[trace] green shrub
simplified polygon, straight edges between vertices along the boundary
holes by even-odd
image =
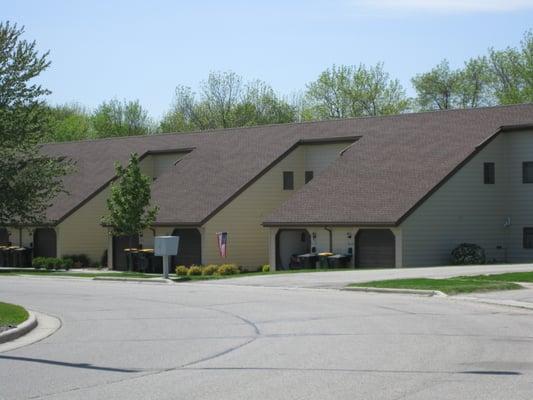
[[[48,270],[52,270],[58,268],[58,264],[60,263],[59,259],[51,257],[47,258],[45,258],[45,268]]]
[[[44,257],[37,257],[32,259],[32,266],[37,269],[46,268],[46,258]]]
[[[270,265],[266,264],[267,265],[263,265],[261,271],[262,269],[262,272],[266,273],[270,272]]]
[[[188,270],[188,276],[197,276],[202,275],[202,269],[200,266],[192,265]]]
[[[202,274],[208,276],[213,275],[217,273],[219,267],[216,265],[213,264],[205,266],[202,270]]]
[[[218,268],[217,273],[219,275],[228,275],[239,274],[240,272],[239,268],[234,264],[223,264]]]
[[[484,250],[479,245],[468,243],[462,243],[453,250],[451,254],[452,256],[452,263],[455,265],[465,265],[484,264],[486,260]]]
[[[91,261],[89,257],[87,255],[83,254],[74,254],[72,255],[66,255],[62,258],[65,259],[71,259],[72,261],[72,267],[79,268],[85,268],[90,266],[91,265]]]
[[[180,266],[176,266],[175,271],[176,275],[181,276],[187,276],[188,274],[188,269],[187,267],[183,265],[178,265]]]
[[[74,263],[72,259],[70,258],[65,258],[61,259],[60,267],[65,270],[67,270],[67,271],[71,269]]]

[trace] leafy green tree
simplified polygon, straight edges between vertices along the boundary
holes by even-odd
[[[270,86],[261,81],[255,81],[246,85],[245,91],[242,99],[235,107],[233,114],[233,126],[244,126],[283,123],[293,122],[295,119],[295,107],[291,106],[288,102],[279,98]]]
[[[62,157],[52,156],[40,151],[40,144],[48,131],[49,111],[44,102],[43,97],[49,94],[49,91],[33,81],[43,71],[49,67],[48,52],[40,55],[36,49],[36,42],[21,39],[25,29],[9,22],[0,22],[0,144],[0,219],[0,225],[40,223],[45,221],[45,212],[51,202],[64,189],[62,177],[70,172],[73,165]]]
[[[306,96],[316,118],[323,119],[397,114],[405,111],[409,108],[410,103],[401,84],[395,79],[391,79],[389,74],[384,71],[382,62],[376,65],[368,67],[362,64],[358,66],[334,66],[322,72],[317,80],[307,85],[307,91]]]
[[[493,82],[494,93],[500,104],[513,104],[518,103],[533,102],[533,31],[528,31],[524,35],[520,48],[509,48],[499,51],[492,49],[489,50],[489,67]]]
[[[174,103],[171,108],[164,116],[160,124],[160,130],[164,132],[174,132],[223,128],[289,122],[295,120],[295,109],[284,100],[277,96],[273,89],[262,81],[244,82],[240,76],[232,72],[212,72],[207,80],[201,83],[200,91],[198,95],[188,87],[180,86],[176,88]]]
[[[419,107],[424,110],[440,110],[458,108],[470,108],[484,106],[493,104],[494,102],[490,84],[491,80],[487,62],[484,57],[480,57],[469,60],[465,65],[463,69],[451,70],[448,60],[444,60],[431,70],[429,72],[416,75],[412,80],[413,85],[417,93],[417,102]]]
[[[201,84],[201,106],[203,106],[208,114],[210,128],[227,128],[236,126],[235,121],[234,109],[241,101],[243,94],[243,86],[242,77],[233,72],[223,72],[221,73],[210,73],[208,79]]]
[[[142,233],[144,229],[148,228],[155,220],[158,210],[157,206],[150,206],[151,198],[151,179],[147,176],[142,174],[139,164],[139,159],[136,153],[131,153],[128,164],[125,168],[118,163],[115,164],[117,181],[112,184],[110,196],[107,200],[107,204],[109,215],[102,217],[101,221],[104,226],[108,226],[111,230],[113,235],[118,236],[132,236]]]
[[[91,120],[90,113],[82,106],[76,103],[68,104],[50,107],[50,123],[49,132],[45,140],[49,142],[56,142],[78,140],[86,139],[94,137],[94,133]]]
[[[175,90],[175,97],[174,102],[170,110],[164,115],[160,124],[160,130],[163,132],[179,132],[208,129],[210,127],[208,114],[205,108],[199,104],[196,98],[196,94],[189,87],[183,86],[178,86]]]
[[[458,81],[456,106],[462,108],[473,108],[494,105],[496,102],[491,84],[491,78],[489,66],[486,57],[473,58],[466,62],[464,68],[457,72]]]
[[[444,60],[430,71],[426,73],[416,75],[411,81],[418,95],[417,100],[420,107],[425,110],[439,109],[440,110],[454,108],[454,97],[458,89],[459,83],[459,78],[457,73],[451,70],[447,60]]]
[[[143,135],[152,133],[153,129],[153,125],[148,115],[147,110],[143,108],[138,100],[132,101],[121,101],[113,99],[108,102],[103,102],[94,112],[91,118],[96,137],[102,138],[120,136]]]

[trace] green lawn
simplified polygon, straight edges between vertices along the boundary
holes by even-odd
[[[491,280],[511,282],[533,282],[533,272],[512,272],[510,273],[497,274],[489,275],[479,275],[470,277],[470,278],[480,280]]]
[[[405,289],[438,290],[450,295],[462,293],[481,292],[504,290],[520,289],[522,287],[515,283],[507,281],[502,281],[483,279],[476,279],[476,277],[453,277],[455,278],[441,279],[418,278],[410,279],[386,280],[352,284],[348,286],[359,287],[394,288]]]
[[[26,320],[29,316],[28,312],[24,308],[20,306],[7,303],[0,302],[0,326],[18,325],[19,324]]]

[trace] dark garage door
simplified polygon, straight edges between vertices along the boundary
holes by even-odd
[[[9,234],[6,228],[0,228],[0,246],[4,245],[8,245],[10,241],[9,240]]]
[[[188,266],[193,264],[200,265],[201,263],[201,233],[196,229],[189,228],[185,229],[177,228],[172,232],[172,236],[179,236],[179,244],[178,255],[172,259],[173,266],[180,265],[184,265]]]
[[[113,269],[123,271],[127,271],[127,261],[126,254],[123,249],[130,248],[137,248],[139,245],[139,239],[137,235],[133,236],[113,236]]]
[[[357,262],[357,266],[362,268],[383,267],[395,267],[395,238],[392,232],[387,229],[363,229],[358,232],[355,239],[355,243]]]
[[[52,228],[39,228],[34,231],[33,236],[33,253],[34,257],[56,257],[56,231]]]

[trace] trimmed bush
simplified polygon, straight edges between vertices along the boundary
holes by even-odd
[[[39,257],[37,257],[32,260],[32,266],[37,269],[43,268],[49,270],[62,269],[69,270],[73,264],[72,259],[68,258]]]
[[[58,268],[60,263],[59,259],[51,257],[49,258],[45,258],[45,268],[48,270],[52,270]]]
[[[200,266],[192,265],[189,269],[187,275],[190,276],[197,276],[202,275],[202,269]]]
[[[67,270],[67,271],[71,269],[74,263],[72,259],[70,258],[62,258],[64,259],[60,259],[60,267],[65,270]]]
[[[223,264],[218,268],[217,273],[219,275],[228,275],[239,274],[240,272],[239,268],[234,264]]]
[[[83,254],[74,254],[72,255],[66,255],[62,258],[65,259],[71,259],[72,263],[71,267],[78,268],[85,268],[90,266],[91,265],[91,261],[89,257],[87,255]]]
[[[46,258],[44,257],[34,257],[32,261],[32,266],[37,269],[46,268]]]
[[[483,249],[479,245],[468,243],[462,243],[453,250],[451,254],[452,256],[452,263],[455,265],[467,265],[484,264],[486,260],[485,253]]]
[[[265,273],[270,272],[270,265],[266,264],[267,265],[263,265],[261,270]]]
[[[216,274],[218,270],[219,267],[216,265],[211,264],[206,266],[202,269],[202,274],[206,276],[210,276]]]
[[[176,266],[175,271],[176,275],[181,276],[187,276],[188,274],[188,269],[187,267],[183,265],[178,265],[180,266]]]

